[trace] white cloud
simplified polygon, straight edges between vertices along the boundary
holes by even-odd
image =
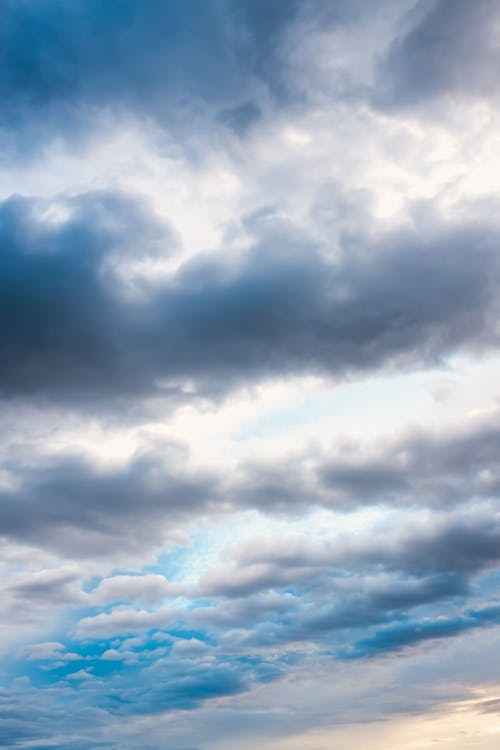
[[[103,579],[92,592],[91,599],[102,605],[119,601],[134,602],[145,602],[151,604],[159,604],[165,599],[179,596],[185,591],[181,585],[169,582],[165,577],[158,574],[134,575],[119,575]]]
[[[92,617],[85,617],[78,622],[76,630],[76,637],[80,639],[107,637],[118,634],[128,634],[156,628],[162,628],[168,626],[179,617],[180,611],[167,608],[161,608],[154,611],[140,610],[124,606],[115,608],[109,613],[102,613]]]

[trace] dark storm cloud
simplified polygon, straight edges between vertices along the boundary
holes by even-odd
[[[0,205],[0,243],[2,247],[0,293],[0,345],[2,365],[1,388],[4,393],[69,390],[74,394],[101,391],[103,395],[121,380],[126,389],[140,387],[142,377],[137,370],[138,360],[145,363],[150,356],[141,351],[140,313],[120,302],[118,289],[112,289],[106,281],[105,257],[112,258],[114,253],[126,258],[131,251],[139,258],[148,252],[148,246],[158,238],[159,229],[152,218],[144,213],[140,204],[117,195],[97,192],[64,202],[64,209],[71,211],[71,217],[60,224],[45,221],[35,214],[48,209],[44,202],[14,196]],[[168,252],[169,238],[161,234]]]
[[[381,68],[378,91],[375,95],[381,103],[391,106],[412,107],[423,101],[444,95],[457,96],[497,96],[500,70],[500,55],[496,38],[496,26],[499,16],[499,7],[496,0],[420,0],[409,17],[410,29],[394,41]]]
[[[140,283],[138,298],[130,299],[113,270],[134,254],[140,257],[159,245],[164,231],[165,254],[176,244],[142,207],[124,197],[99,193],[73,198],[66,203],[73,215],[57,224],[40,217],[45,204],[15,197],[0,204],[0,238],[2,245],[0,300],[2,318],[0,337],[2,364],[0,388],[4,395],[37,395],[92,401],[131,396],[166,395],[186,378],[200,394],[213,395],[261,378],[297,373],[321,373],[339,376],[385,368],[422,366],[439,361],[443,355],[458,349],[496,347],[500,273],[498,228],[471,222],[444,223],[430,216],[426,230],[404,229],[370,241],[360,235],[334,262],[298,235],[296,228],[272,221],[249,223],[255,238],[254,246],[237,258],[203,257],[184,264],[173,278]]]

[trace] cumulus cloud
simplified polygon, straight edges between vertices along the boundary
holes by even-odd
[[[495,419],[484,420],[461,429],[407,430],[404,434],[375,440],[361,440],[328,449],[309,451],[269,462],[263,460],[243,462],[235,474],[235,491],[244,503],[257,508],[278,513],[288,513],[318,505],[349,513],[363,506],[379,506],[417,508],[452,509],[468,503],[498,500],[499,482],[496,458],[499,435]]]
[[[171,623],[178,618],[178,613],[171,609],[161,608],[154,611],[141,610],[125,607],[117,607],[109,613],[102,613],[95,616],[83,618],[78,624],[77,634],[79,638],[111,636],[118,633],[127,634],[163,627]]]
[[[427,519],[400,525],[394,528],[388,541],[386,527],[377,532],[371,530],[367,536],[340,534],[331,541],[316,545],[308,545],[302,537],[294,540],[285,539],[281,542],[260,543],[256,540],[247,541],[234,551],[234,559],[242,566],[243,586],[248,573],[248,567],[254,565],[274,565],[292,570],[290,581],[297,575],[297,569],[302,569],[306,576],[312,568],[321,571],[327,563],[340,572],[368,565],[382,566],[392,570],[402,570],[410,574],[423,575],[430,573],[472,573],[495,563],[499,553],[498,543],[499,525],[495,510],[481,512],[475,507],[473,511],[429,516],[431,524]],[[221,571],[223,585],[225,573]]]
[[[137,456],[121,469],[102,470],[79,458],[64,458],[23,469],[19,475],[20,485],[2,492],[1,534],[49,548],[70,556],[86,557],[112,555],[125,549],[131,554],[149,544],[161,546],[169,538],[181,518],[187,519],[194,510],[208,509],[214,499],[213,494],[215,487],[212,477],[202,473],[198,478],[180,469],[171,474],[167,455]]]
[[[185,589],[181,585],[170,582],[163,576],[156,574],[148,574],[140,576],[118,575],[102,580],[92,592],[92,598],[101,604],[123,601],[131,601],[146,602],[150,604],[160,603],[165,599],[182,595]]]
[[[489,422],[459,434],[448,435],[414,434],[386,446],[374,456],[355,455],[349,460],[334,460],[327,462],[320,470],[323,482],[341,502],[384,502],[402,505],[427,505],[439,507],[454,506],[473,499],[497,497],[499,489],[495,458],[498,435],[496,424]]]
[[[198,595],[228,600],[224,607],[214,605],[197,607],[192,616],[198,627],[208,627],[210,632],[219,633],[232,627],[223,638],[227,646],[239,648],[260,648],[287,643],[322,643],[337,644],[350,637],[353,631],[378,624],[393,623],[396,632],[411,611],[426,612],[429,620],[446,617],[468,597],[478,596],[481,603],[482,580],[498,567],[500,549],[498,523],[495,513],[479,518],[475,515],[433,518],[430,522],[413,522],[412,526],[386,528],[353,538],[340,535],[328,542],[310,543],[304,538],[274,540],[268,545],[256,539],[245,542],[233,551],[233,557],[200,578]],[[495,618],[465,615],[458,613],[450,622],[458,622],[457,627],[436,626],[441,635],[434,636],[435,629],[430,626],[428,638],[449,637],[471,627],[488,627],[496,623]],[[417,644],[426,635],[413,639]]]
[[[242,461],[227,475],[226,471],[199,469],[192,465],[188,452],[162,442],[120,464],[103,467],[81,456],[27,454],[21,463],[10,458],[2,467],[9,481],[1,491],[0,532],[5,537],[72,558],[138,556],[147,544],[151,551],[177,539],[177,529],[197,517],[211,515],[213,519],[251,510],[286,518],[321,507],[349,514],[365,506],[436,511],[434,531],[426,530],[418,541],[412,542],[413,534],[403,543],[392,532],[389,542],[382,543],[380,554],[390,560],[404,545],[408,561],[412,549],[416,564],[431,565],[435,538],[441,562],[450,554],[450,572],[495,558],[497,524],[489,520],[498,500],[497,447],[499,436],[495,421],[484,421],[457,434],[446,431],[411,431],[402,437],[355,446],[348,452],[309,451],[272,463]],[[239,595],[287,581],[291,584],[299,568],[326,563],[329,554],[311,556],[287,540],[285,551],[280,543],[273,542],[269,557],[259,557],[260,545],[245,551],[238,576],[230,565],[213,580],[208,572],[204,580],[205,591]],[[186,589],[160,574],[118,575],[104,579],[91,594],[100,603],[122,600],[151,602],[182,595]],[[33,586],[33,597],[41,596],[53,585],[60,591],[70,583],[75,573],[72,568],[67,582],[49,571],[19,578],[19,588]],[[289,562],[281,572],[269,565],[280,555]],[[447,523],[442,515],[446,510],[456,510]],[[349,544],[342,542],[343,553],[349,560]]]
[[[159,229],[151,226],[140,209],[124,198],[97,194],[71,199],[72,217],[54,226],[36,218],[37,202],[11,198],[0,206],[0,224],[4,248],[2,282],[3,331],[1,339],[4,365],[0,385],[4,394],[40,394],[58,398],[116,400],[122,395],[154,395],[179,390],[178,382],[193,382],[194,389],[206,394],[218,393],[253,380],[294,373],[323,373],[334,376],[399,367],[423,367],[456,350],[497,348],[496,322],[499,278],[496,224],[478,227],[472,222],[443,221],[431,216],[427,231],[405,226],[371,242],[361,234],[358,247],[347,247],[332,259],[317,247],[294,237],[294,227],[270,226],[239,259],[229,261],[221,257],[206,257],[185,263],[173,277],[151,286],[139,300],[127,299],[105,271],[105,261],[137,240],[143,248],[148,234],[156,239]]]

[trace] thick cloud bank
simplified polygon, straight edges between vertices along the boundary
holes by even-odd
[[[44,204],[13,196],[0,206],[2,256],[2,387],[5,394],[46,394],[55,398],[112,398],[155,395],[185,378],[203,393],[219,393],[251,379],[312,372],[338,376],[388,367],[422,367],[456,350],[496,348],[500,271],[498,259],[499,231],[495,225],[477,227],[473,221],[441,223],[430,217],[430,227],[409,226],[369,240],[361,234],[344,247],[323,248],[294,237],[294,225],[274,226],[272,218],[256,229],[253,244],[236,258],[220,253],[184,263],[173,276],[137,282],[137,291],[120,282],[120,270],[134,253],[148,252],[148,243],[168,258],[173,240],[142,209],[125,196],[91,193],[61,204],[70,216],[54,222],[44,214]]]

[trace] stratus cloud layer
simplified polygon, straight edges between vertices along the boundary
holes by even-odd
[[[355,746],[367,741],[360,726],[383,719],[401,750],[408,747],[412,715],[422,714],[420,748],[430,748],[435,739],[465,748],[435,712],[462,714],[487,748],[500,684],[495,658],[500,620],[498,357],[500,280],[498,202],[498,5],[493,0],[263,1],[6,0],[0,12],[0,140],[2,148],[0,184],[0,400],[0,511],[3,655],[0,724],[1,747],[131,750],[242,748]]]

